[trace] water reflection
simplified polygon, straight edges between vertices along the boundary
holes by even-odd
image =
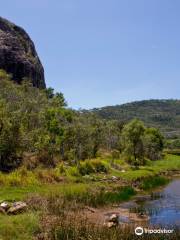
[[[152,225],[157,225],[166,227],[167,226],[175,226],[180,227],[180,179],[175,179],[162,190],[157,192],[154,192],[150,195],[145,197],[145,196],[138,197],[135,202],[131,203],[128,208],[130,209],[130,212],[134,212],[141,216],[146,215],[150,216],[149,217],[149,224]]]

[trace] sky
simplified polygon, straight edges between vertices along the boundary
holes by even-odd
[[[7,0],[1,2],[0,11],[1,16],[8,19],[24,28],[28,33],[34,42],[38,53],[45,69],[45,75],[47,87],[52,87],[57,91],[63,93],[70,107],[77,109],[84,108],[88,109],[103,106],[120,104],[137,100],[154,99],[180,98],[180,0],[33,0],[29,1],[19,0]]]

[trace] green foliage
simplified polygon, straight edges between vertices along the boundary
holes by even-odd
[[[79,173],[84,176],[84,175],[88,175],[94,173],[103,173],[101,172],[107,173],[108,171],[108,167],[101,161],[97,159],[92,159],[94,160],[87,160],[81,163],[79,167]]]
[[[166,140],[165,145],[166,148],[171,149],[180,149],[180,139],[179,138],[177,139],[172,139]]]
[[[77,185],[73,187],[70,186],[65,188],[64,188],[62,193],[60,192],[56,194],[52,194],[49,196],[51,201],[54,203],[58,199],[63,198],[65,203],[66,202],[74,202],[85,205],[86,206],[90,206],[94,207],[103,206],[114,203],[119,203],[123,201],[128,200],[133,196],[136,194],[133,188],[129,186],[122,187],[116,186],[112,187],[108,187],[93,185]],[[56,211],[56,207],[54,206],[55,207],[55,211]]]
[[[119,159],[120,157],[120,152],[118,150],[114,149],[111,154],[112,154],[112,160]]]
[[[137,166],[138,165],[143,165],[144,163],[144,157],[143,138],[145,129],[144,124],[140,121],[136,119],[134,120],[133,120],[124,127],[122,134],[123,138],[124,154],[127,158],[129,162]]]
[[[96,158],[101,150],[112,154],[113,161],[123,153],[129,162],[136,166],[145,164],[145,158],[154,159],[160,158],[163,146],[163,140],[159,131],[153,128],[147,130],[141,121],[135,120],[126,125],[115,120],[107,121],[100,119],[92,112],[78,112],[67,108],[65,100],[62,93],[55,93],[52,88],[44,90],[34,88],[28,81],[24,81],[21,85],[16,84],[12,81],[10,76],[3,71],[0,71],[0,171],[10,171],[21,165],[26,165],[30,170],[39,166],[49,168],[56,167],[60,161],[67,161],[69,165],[76,166],[82,176],[93,173],[108,172],[107,166],[99,160],[86,160]],[[34,155],[34,157],[28,159],[27,155]]]
[[[95,168],[94,170],[93,166],[90,161],[84,161],[86,162],[82,162],[79,167],[79,171],[81,175],[88,175],[92,173],[95,173]]]
[[[21,143],[21,132],[20,125],[17,118],[15,117],[18,115],[13,115],[12,113],[7,111],[7,105],[1,101],[0,102],[0,170],[4,170],[8,171],[8,169],[12,169],[17,166],[18,166],[20,159],[21,148],[20,150]]]
[[[0,173],[0,185],[3,186],[9,186],[16,187],[23,186],[34,185],[39,183],[37,178],[36,178],[35,174],[31,172],[26,170],[26,169],[22,167],[14,171],[9,174],[6,174]]]
[[[30,83],[25,81],[22,85],[15,84],[11,79],[4,71],[0,71],[0,150],[0,170],[5,171],[11,170],[21,164],[21,161],[25,152],[33,152],[38,154],[37,160],[39,159],[41,163],[47,166],[54,166],[55,164],[54,158],[58,155],[63,158],[65,154],[62,152],[67,150],[63,149],[65,141],[69,147],[71,139],[66,139],[66,131],[72,128],[75,128],[75,120],[76,114],[71,110],[65,109],[65,101],[63,95],[60,93],[53,93],[53,90],[40,90],[33,87]],[[72,144],[75,148],[75,143]]]
[[[122,187],[118,188],[113,191],[102,191],[100,199],[102,199],[99,201],[103,202],[104,200],[104,204],[111,203],[118,203],[122,201],[126,201],[130,199],[130,197],[131,197],[135,195],[135,192],[133,188],[129,186],[125,186],[127,187]],[[101,205],[103,205],[102,202]]]
[[[12,240],[26,240],[24,239],[32,240],[34,239],[34,235],[40,230],[39,223],[39,216],[35,213],[25,213],[27,214],[23,214],[15,216],[0,215],[0,222],[1,220],[0,229],[0,239]]]
[[[2,69],[0,69],[0,81],[8,80],[11,79],[11,75],[7,74],[6,71],[5,71]]]
[[[120,105],[104,107],[99,109],[94,109],[90,111],[103,119],[110,120],[116,120],[121,122],[126,123],[130,121],[135,118],[137,118],[144,122],[146,126],[151,127],[159,128],[163,134],[167,137],[171,138],[176,136],[180,137],[180,100],[145,100],[143,101],[139,101]]]
[[[70,176],[75,177],[79,177],[80,175],[79,171],[77,167],[78,166],[73,166],[69,168],[66,172],[67,175]]]
[[[123,153],[129,162],[136,166],[140,165],[144,165],[146,161],[146,158],[152,160],[156,160],[161,158],[162,156],[163,147],[164,147],[163,137],[159,130],[154,128],[145,128],[144,123],[139,120],[136,119],[125,125],[122,132],[122,139],[124,148]]]
[[[152,178],[147,178],[141,183],[140,187],[144,190],[148,190],[152,189],[156,187],[162,186],[168,183],[168,179],[162,176],[156,176]]]
[[[152,160],[156,160],[161,158],[162,156],[162,152],[164,145],[164,139],[162,135],[158,129],[152,128],[147,128],[145,131],[145,132],[143,140],[145,155],[148,159]]]
[[[61,174],[65,174],[66,170],[63,163],[60,163],[56,166],[56,170]]]
[[[58,169],[37,169],[35,172],[36,180],[37,178],[39,182],[42,183],[57,183],[62,181],[62,179],[60,173],[56,170]]]
[[[95,170],[96,173],[107,173],[108,171],[108,165],[104,162],[101,160],[97,159],[94,159],[90,160],[90,161],[92,165]]]
[[[180,156],[180,149],[174,149],[170,150],[166,150],[166,153],[175,155]]]

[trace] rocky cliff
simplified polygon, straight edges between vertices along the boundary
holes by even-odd
[[[12,74],[13,80],[19,83],[25,78],[30,80],[35,87],[41,88],[45,88],[44,70],[36,51],[34,44],[26,32],[20,27],[0,17],[0,69],[4,69],[8,73]]]

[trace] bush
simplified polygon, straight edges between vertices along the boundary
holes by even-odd
[[[95,170],[91,162],[89,161],[91,160],[87,160],[85,161],[80,164],[79,171],[81,175],[88,175],[92,173],[95,173]]]
[[[117,150],[114,149],[111,154],[112,154],[112,160],[119,159],[120,157],[120,152],[121,151]]]
[[[156,176],[152,178],[148,178],[143,181],[140,187],[144,190],[149,190],[155,187],[162,186],[168,183],[169,180],[166,178],[162,176]]]
[[[55,167],[56,165],[56,161],[54,157],[50,154],[49,153],[48,151],[42,151],[38,154],[37,158],[39,163],[46,167]]]
[[[36,171],[36,175],[38,180],[43,183],[50,183],[61,182],[62,180],[62,178],[55,169],[37,169]]]
[[[0,185],[12,186],[16,187],[19,186],[24,186],[38,184],[38,181],[34,173],[30,171],[29,171],[24,167],[22,167],[8,174],[2,173],[0,173]]]
[[[97,159],[93,159],[92,161],[91,159],[91,163],[95,171],[95,172],[100,173],[100,172],[107,173],[108,171],[108,167],[101,161]]]
[[[94,173],[102,173],[100,172],[106,173],[108,172],[108,168],[101,160],[97,159],[92,159],[94,160],[87,160],[81,163],[79,169],[79,173],[84,176],[84,175],[88,175]]]
[[[172,149],[174,150],[169,150],[165,151],[165,153],[175,155],[180,156],[180,149]]]
[[[80,173],[77,167],[75,166],[70,167],[67,171],[67,175],[68,174],[71,176],[75,177],[79,177],[80,175]]]
[[[59,174],[65,174],[66,172],[66,170],[63,163],[59,163],[56,167],[56,171],[57,170]]]

